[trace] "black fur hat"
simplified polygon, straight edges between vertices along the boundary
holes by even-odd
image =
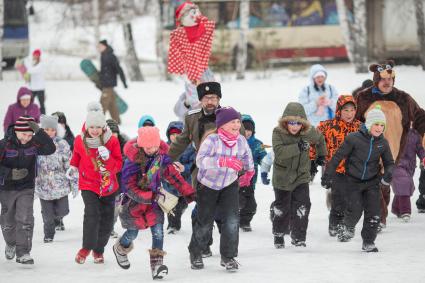
[[[197,87],[197,91],[199,100],[200,100],[206,95],[211,94],[213,94],[217,95],[220,99],[222,96],[221,89],[221,85],[217,82],[206,82],[199,84]]]

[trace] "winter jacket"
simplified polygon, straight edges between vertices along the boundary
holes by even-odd
[[[274,153],[273,151],[269,151],[266,156],[263,158],[261,163],[260,170],[261,173],[266,172],[264,173],[269,173],[274,162]]]
[[[168,148],[165,142],[161,142],[159,152],[153,156],[148,156],[139,148],[133,143],[126,149],[132,148],[130,151],[126,151],[126,160],[122,172],[122,180],[128,190],[126,193],[122,203],[122,208],[120,214],[120,218],[123,228],[128,229],[145,229],[160,223],[164,223],[164,214],[158,205],[155,201],[162,180],[168,183],[175,188],[184,196],[189,196],[195,192],[193,188],[187,183],[175,168],[171,160],[167,154]],[[142,186],[143,180],[145,180],[146,174],[153,165],[153,161],[157,158],[161,158],[158,179],[146,184]]]
[[[310,170],[311,164],[309,156],[309,150],[301,151],[298,145],[300,141],[305,141],[316,147],[319,156],[325,156],[327,153],[323,135],[312,126],[307,119],[305,111],[303,107],[300,103],[289,103],[286,107],[277,127],[274,128],[272,137],[273,151],[275,156],[273,166],[273,172],[272,183],[274,188],[287,191],[292,191],[298,186],[305,183],[309,183],[310,179]],[[288,132],[287,121],[298,121],[302,123],[302,127],[300,131],[297,135],[293,135]]]
[[[47,156],[39,156],[37,159],[37,168],[38,174],[35,181],[35,192],[38,197],[43,200],[56,200],[68,195],[71,191],[78,190],[78,180],[76,177],[71,181],[67,179],[66,172],[69,168],[69,164],[72,153],[67,142],[59,137],[54,137],[53,141],[56,147],[56,151],[52,154]]]
[[[316,64],[311,67],[310,72],[310,84],[302,89],[301,93],[299,95],[299,101],[304,107],[307,117],[308,121],[314,126],[318,125],[320,121],[328,120],[333,118],[336,110],[336,104],[338,97],[338,93],[336,89],[331,85],[325,82],[323,86],[319,88],[319,87],[315,85],[313,77],[318,72],[323,72],[327,75],[327,71],[322,65]],[[318,97],[325,95],[330,101],[330,105],[326,107],[322,113],[318,112],[319,109],[317,105]]]
[[[352,96],[350,95],[342,95],[338,98],[337,105],[336,117],[333,119],[320,122],[317,128],[320,132],[324,135],[328,153],[326,157],[326,161],[329,162],[335,153],[342,144],[345,138],[349,133],[356,132],[359,130],[361,123],[360,121],[355,119],[349,123],[346,122],[341,119],[341,110],[346,104],[351,103],[355,106],[356,105]],[[345,160],[342,160],[335,172],[343,174],[345,173],[345,165],[344,167]]]
[[[263,158],[267,155],[267,153],[264,148],[263,143],[263,142],[259,140],[255,137],[255,133],[252,133],[251,138],[247,139],[252,155],[254,163],[255,175],[252,177],[250,185],[253,189],[255,189],[255,185],[257,181],[258,170],[258,166],[261,162]],[[242,122],[246,122],[247,121],[251,122],[254,126],[255,128],[255,123],[251,116],[246,114],[245,114],[243,115],[242,116]]]
[[[357,132],[348,135],[341,146],[334,155],[329,163],[327,164],[324,179],[331,179],[335,175],[335,171],[338,165],[344,158],[346,159],[345,168],[345,174],[359,182],[375,180],[379,181],[381,168],[380,163],[381,158],[384,168],[384,174],[382,178],[385,183],[390,183],[392,178],[392,173],[394,165],[394,161],[387,141],[382,135],[378,137],[372,137],[364,125],[362,125],[361,129]]]
[[[29,88],[33,91],[40,91],[45,90],[44,66],[44,62],[40,61],[35,66],[32,61],[33,60],[28,60],[24,63],[27,69],[28,74],[30,75]]]
[[[109,88],[117,86],[117,75],[119,75],[122,82],[126,87],[126,78],[117,58],[114,53],[112,48],[109,45],[106,50],[101,53],[101,59],[100,80],[102,88]]]
[[[250,148],[244,136],[240,135],[238,136],[237,143],[231,148],[229,147],[220,139],[218,134],[209,134],[202,143],[196,157],[196,164],[199,169],[197,180],[205,186],[214,190],[221,190],[234,182],[238,179],[238,172],[230,168],[218,166],[219,158],[222,157],[235,157],[243,162],[243,169],[246,171],[254,171],[254,163]]]
[[[400,142],[399,151],[402,152],[406,146],[407,140],[407,134],[411,126],[411,122],[413,121],[413,128],[418,132],[421,137],[423,137],[425,132],[425,110],[421,108],[411,96],[405,92],[395,88],[388,94],[382,94],[377,87],[369,87],[359,93],[356,101],[357,103],[357,107],[356,118],[362,122],[365,122],[365,114],[372,104],[377,101],[392,101],[399,107],[401,114],[402,133]],[[397,133],[397,137],[392,137],[386,134],[386,137],[390,142],[392,138],[399,138]],[[393,156],[397,156],[396,161],[397,163],[399,159],[398,152]],[[387,116],[387,122],[389,119]],[[395,125],[391,125],[392,128]]]
[[[119,142],[117,138],[112,135],[109,140],[105,141],[104,145],[110,152],[110,156],[108,160],[104,161],[99,156],[96,148],[88,148],[84,143],[82,135],[78,135],[75,140],[73,154],[70,165],[77,167],[79,171],[79,189],[92,191],[100,196],[106,196],[115,193],[119,186],[116,174],[121,170],[122,164],[122,157]],[[98,162],[102,164],[110,175],[108,181],[110,181],[108,188],[102,187],[102,177]]]
[[[418,156],[421,161],[425,158],[425,150],[422,144],[422,139],[415,129],[410,129],[407,136],[407,141],[405,149],[402,153],[398,163],[395,167],[393,171],[393,176],[391,185],[396,195],[405,196],[412,196],[415,188],[413,178],[416,166],[416,156]]]
[[[52,140],[43,130],[39,130],[27,144],[21,144],[17,138],[15,132],[10,133],[8,137],[0,141],[0,190],[13,190],[34,189],[36,174],[37,176],[36,167],[37,157],[40,155],[49,155],[54,153],[56,149],[55,145]],[[27,176],[20,180],[12,180],[12,169],[21,169],[25,167],[28,171]]]
[[[3,125],[5,134],[9,126],[14,124],[18,119],[19,117],[27,115],[33,117],[38,124],[40,122],[39,117],[40,119],[40,110],[38,106],[34,102],[34,97],[31,91],[25,87],[21,87],[18,92],[17,97],[17,102],[13,104],[9,105],[7,112],[5,116]],[[20,103],[20,99],[23,95],[31,95],[31,102],[25,109]]]

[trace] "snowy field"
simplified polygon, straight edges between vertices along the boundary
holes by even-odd
[[[204,260],[205,270],[191,271],[187,246],[191,236],[190,214],[188,210],[184,215],[181,233],[175,235],[166,235],[164,248],[168,253],[164,260],[170,271],[166,282],[384,282],[424,282],[423,264],[425,249],[424,235],[425,229],[425,214],[418,215],[414,205],[417,195],[412,198],[413,210],[411,222],[407,224],[390,214],[387,227],[377,238],[376,243],[380,253],[368,254],[361,252],[360,223],[357,227],[356,236],[350,243],[340,243],[327,235],[328,213],[325,203],[325,190],[319,186],[319,177],[310,188],[312,206],[306,248],[295,248],[290,245],[290,239],[286,237],[287,247],[281,251],[274,248],[269,217],[269,206],[273,198],[272,186],[257,185],[256,194],[259,209],[252,223],[253,233],[240,233],[239,255],[240,271],[230,275],[220,266],[218,231],[214,233],[213,257]],[[148,251],[151,244],[150,231],[143,231],[135,242],[136,249],[130,254],[131,268],[126,271],[117,266],[111,249],[113,240],[107,245],[104,265],[94,265],[91,256],[84,265],[77,265],[73,258],[81,246],[82,236],[83,206],[82,198],[70,199],[71,212],[65,219],[66,231],[57,233],[53,243],[44,244],[39,200],[35,202],[34,214],[36,219],[32,254],[36,264],[29,269],[0,257],[0,282],[99,282],[151,282]],[[270,79],[258,80],[253,73],[244,81],[228,79],[222,83],[222,106],[231,105],[243,113],[252,114],[257,126],[257,137],[270,145],[272,130],[288,101],[296,101],[300,90],[308,82],[307,71],[295,72],[280,70],[272,73]],[[129,110],[123,117],[122,131],[132,137],[136,135],[138,119],[143,114],[153,115],[165,139],[165,129],[169,122],[176,119],[172,109],[177,98],[183,90],[183,85],[176,82],[163,82],[148,77],[148,83],[130,83],[127,91],[120,87],[116,89],[129,104]],[[64,111],[75,134],[79,132],[86,115],[86,106],[88,102],[99,99],[99,93],[88,80],[78,81],[48,81],[46,107],[48,112]],[[396,86],[412,95],[421,106],[425,108],[425,97],[423,89],[425,74],[419,67],[396,67]],[[372,74],[356,75],[350,65],[328,65],[329,81],[341,93],[348,93]],[[23,82],[11,80],[0,83],[0,116],[2,120],[8,105],[16,101],[16,92]],[[0,252],[4,251],[4,241],[0,240]],[[123,231],[117,223],[116,229],[121,235]],[[414,179],[417,185],[418,173]]]

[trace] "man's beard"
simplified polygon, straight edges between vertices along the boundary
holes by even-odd
[[[204,112],[206,115],[210,115],[214,114],[217,108],[217,106],[212,106],[214,107],[205,107],[203,108]]]

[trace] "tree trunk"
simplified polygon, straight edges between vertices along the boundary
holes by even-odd
[[[123,25],[124,35],[126,50],[125,60],[129,77],[131,81],[144,81],[144,79],[142,73],[140,69],[139,62],[137,54],[135,47],[132,31],[132,26],[130,22],[124,22]]]
[[[419,56],[420,60],[423,70],[425,70],[425,30],[424,9],[424,0],[415,0],[415,10],[417,26],[417,31],[419,42],[420,47]]]
[[[95,45],[93,46],[97,47],[96,46],[100,40],[100,17],[99,4],[99,0],[93,0],[92,4],[93,6],[93,16],[94,24],[93,22],[94,30],[94,35]]]
[[[2,82],[3,78],[3,56],[2,54],[3,38],[4,18],[4,0],[0,0],[0,79]]]
[[[163,13],[162,15],[163,7],[163,1],[152,0],[151,3],[151,7],[153,10],[152,14],[155,15],[156,23],[156,43],[155,41],[156,49],[158,69],[160,74],[161,79],[171,80],[171,77],[167,70],[167,53],[166,48],[164,43],[163,32]]]
[[[353,1],[354,5],[354,22],[353,29],[355,41],[354,50],[354,58],[355,69],[356,73],[368,73],[368,60],[367,39],[366,16],[367,16],[366,5],[366,0],[357,0]]]
[[[247,49],[248,40],[249,22],[249,0],[242,0],[240,3],[240,11],[239,15],[240,21],[240,31],[238,44],[237,49],[236,67],[237,75],[237,79],[245,79],[245,72],[247,64],[247,56],[248,58]]]
[[[347,16],[348,12],[344,0],[336,0],[340,23],[349,59],[354,64],[356,73],[363,73],[368,72],[368,60],[367,39],[366,16],[366,0],[357,0],[353,1],[354,5],[354,9],[353,13],[354,22],[350,22]]]

